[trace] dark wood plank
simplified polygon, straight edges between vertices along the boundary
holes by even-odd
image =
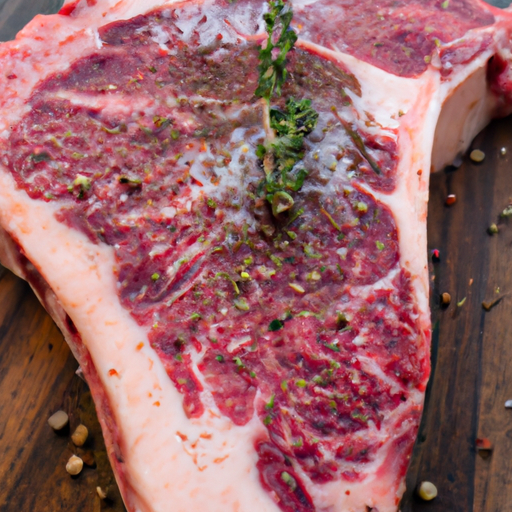
[[[1,356],[0,377],[0,480],[0,512],[20,511],[51,512],[58,510],[74,510],[86,512],[98,512],[103,507],[95,491],[97,485],[104,487],[111,486],[114,482],[94,408],[87,386],[76,375],[77,364],[56,326],[38,302],[27,284],[3,269],[0,281],[0,352]],[[57,436],[47,424],[47,417],[60,408],[69,412],[71,432],[80,422],[88,426],[91,435],[85,447],[92,452],[96,461],[96,468],[86,468],[78,478],[72,479],[65,471],[66,460],[76,451],[69,439],[70,429]],[[110,510],[124,511],[119,495]]]
[[[512,272],[512,223],[498,219],[498,213],[508,204],[512,191],[510,168],[512,160],[512,118],[492,123],[472,144],[486,152],[486,160],[480,166],[467,159],[460,169],[442,172],[432,177],[428,229],[429,247],[441,250],[441,261],[433,265],[433,317],[436,323],[432,354],[433,370],[421,431],[408,477],[409,490],[402,511],[503,512],[512,510],[512,460],[508,454],[512,452],[512,411],[505,409],[504,402],[512,397],[512,321]],[[422,503],[411,495],[413,487],[422,480],[430,480],[438,486],[440,497],[431,503]],[[489,438],[496,448],[491,456],[485,460],[476,454],[475,440],[484,437]],[[446,291],[455,299],[447,310],[440,310],[437,303],[439,294]],[[505,298],[488,313],[483,309],[482,303],[500,297]],[[492,238],[487,232],[487,226],[499,220],[501,231]],[[452,207],[443,206],[447,193],[455,193],[459,201]],[[500,147],[507,147],[509,152],[505,157],[500,155]],[[467,301],[459,308],[456,303],[465,297]]]

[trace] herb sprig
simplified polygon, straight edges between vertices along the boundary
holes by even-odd
[[[268,36],[265,48],[261,48],[259,54],[260,63],[258,67],[260,73],[258,85],[255,95],[264,98],[268,101],[269,103],[274,93],[280,96],[282,87],[286,79],[287,73],[286,66],[288,53],[293,47],[297,39],[296,33],[289,27],[293,16],[293,12],[290,5],[281,0],[270,0],[269,5],[270,11],[264,14],[264,19]]]
[[[269,0],[270,11],[263,16],[268,36],[265,48],[261,48],[259,55],[260,62],[259,69],[260,75],[256,95],[265,99],[269,109],[270,128],[275,136],[267,138],[265,144],[258,147],[257,155],[263,162],[265,177],[262,183],[267,199],[272,204],[272,212],[275,217],[293,207],[294,200],[290,193],[300,190],[308,173],[305,169],[294,170],[295,165],[304,157],[304,137],[313,131],[318,119],[318,114],[311,106],[311,100],[307,99],[297,100],[292,97],[287,99],[284,110],[269,106],[273,95],[280,96],[287,76],[287,54],[292,50],[297,39],[296,33],[290,28],[293,12],[290,5],[282,0]]]
[[[266,175],[265,184],[267,198],[272,205],[272,211],[275,216],[291,208],[294,203],[293,198],[286,190],[295,192],[300,190],[308,173],[302,168],[292,172],[296,163],[303,158],[304,137],[308,135],[316,126],[318,114],[311,106],[311,102],[308,98],[298,101],[291,97],[286,102],[286,107],[284,111],[274,108],[270,108],[270,126],[276,134],[276,138],[264,146],[258,146],[258,155],[263,161],[264,170]]]

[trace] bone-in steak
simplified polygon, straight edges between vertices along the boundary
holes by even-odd
[[[264,180],[268,163],[261,146],[288,144],[269,128],[269,105],[256,94],[260,49],[266,38],[263,16],[270,6],[260,0],[207,0],[200,2],[77,1],[68,3],[57,16],[36,18],[14,42],[2,45],[0,219],[5,235],[4,262],[31,283],[65,334],[91,386],[116,475],[129,512],[232,511],[336,512],[394,512],[404,490],[404,478],[418,426],[429,369],[430,330],[425,227],[429,171],[452,161],[491,117],[510,112],[510,35],[512,15],[475,0],[410,1],[296,0],[292,25],[299,39],[288,57],[286,82],[274,105],[285,125],[293,102],[308,98],[319,117],[290,172],[296,185],[306,170],[303,186],[293,187],[293,205],[276,214],[267,199]]]

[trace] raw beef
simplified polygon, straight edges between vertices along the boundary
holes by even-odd
[[[280,512],[396,512],[418,425],[429,371],[429,327],[426,222],[429,172],[451,162],[492,117],[509,114],[512,103],[510,40],[512,15],[475,0],[381,0],[295,0],[292,26],[299,38],[288,58],[288,77],[274,107],[286,112],[286,99],[309,99],[320,116],[292,173],[308,172],[302,187],[294,193],[293,207],[274,216],[262,188],[265,161],[260,147],[269,135],[267,106],[256,94],[260,46],[267,40],[262,16],[269,6],[260,0],[147,1],[81,0],[67,3],[57,16],[37,17],[14,41],[1,46],[0,212],[3,263],[30,282],[63,331],[91,387],[117,479],[129,512]]]

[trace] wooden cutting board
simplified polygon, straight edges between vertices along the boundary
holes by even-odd
[[[500,219],[499,214],[512,199],[512,118],[494,122],[472,144],[486,153],[484,162],[476,165],[467,158],[461,167],[438,173],[431,180],[428,232],[429,250],[439,249],[440,261],[432,264],[432,300],[434,332],[432,350],[433,373],[427,395],[425,413],[408,475],[408,488],[402,504],[402,512],[512,512],[512,411],[504,408],[505,401],[512,398],[512,219]],[[113,486],[113,479],[90,395],[86,385],[75,374],[77,365],[58,330],[25,283],[0,268],[0,512],[97,512],[101,510],[120,512],[125,510],[117,490],[111,503],[105,503],[96,496],[96,487]],[[67,432],[57,436],[45,423],[50,414],[61,408],[69,412],[72,429],[81,422],[92,432],[86,448],[93,453],[96,467],[86,469],[74,480],[65,472],[65,463],[74,450]],[[49,13],[59,9],[60,0],[0,0],[0,39],[9,39],[38,12]],[[433,481],[439,489],[439,497],[431,503],[421,502],[414,494],[414,487],[423,480]],[[476,453],[476,438],[488,438],[495,449],[485,458]],[[452,294],[452,304],[446,309],[439,308],[439,296],[443,291]],[[494,221],[501,231],[491,238],[486,230]],[[452,193],[457,195],[456,205],[445,207],[446,196]],[[491,311],[484,311],[482,302],[491,302],[503,298]],[[500,148],[507,148],[507,155],[501,155]]]

